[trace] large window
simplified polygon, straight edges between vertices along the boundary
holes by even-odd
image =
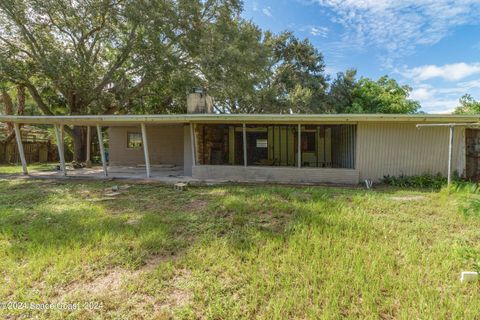
[[[282,166],[289,167],[298,166],[298,150],[300,150],[300,167],[337,168],[355,168],[355,151],[356,125],[309,125],[301,127],[301,132],[300,149],[298,144],[298,125],[247,125],[245,130],[246,138],[246,157],[248,166]],[[243,129],[242,125],[196,125],[195,130],[197,163],[208,165],[244,165]]]

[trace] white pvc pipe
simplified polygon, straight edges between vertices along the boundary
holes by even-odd
[[[108,175],[106,159],[103,141],[103,137],[101,129],[101,126],[97,124],[97,127],[96,125],[98,140],[100,149],[102,165],[103,167],[104,176],[107,177]]]
[[[63,130],[63,125],[54,125],[56,140],[60,163],[60,168],[63,175],[65,176],[67,175],[66,168],[64,150],[64,144],[62,132]]]
[[[14,128],[17,145],[21,162],[22,166],[23,174],[26,175],[28,174],[26,159],[25,157],[23,145],[21,138],[21,133],[20,128],[18,123],[14,123]]]
[[[453,152],[454,132],[454,128],[455,127],[451,126],[449,128],[449,140],[448,159],[448,185],[450,185],[452,180],[452,168],[453,156]]]
[[[141,123],[142,143],[143,144],[145,163],[147,179],[148,178],[152,177],[151,176],[150,164],[149,155],[148,143],[146,127],[144,123]]]
[[[297,140],[297,164],[298,168],[301,168],[301,124],[298,124]]]

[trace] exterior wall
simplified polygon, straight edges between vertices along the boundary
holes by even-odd
[[[317,168],[277,167],[260,166],[198,165],[192,166],[192,162],[189,125],[147,126],[151,164],[167,164],[184,165],[185,175],[201,180],[214,180],[256,182],[260,181],[290,183],[328,183],[355,184],[366,179],[377,181],[381,180],[384,175],[414,175],[426,173],[437,174],[438,172],[447,175],[449,131],[448,127],[430,127],[417,129],[415,123],[359,122],[357,126],[355,169]],[[111,127],[109,132],[110,138],[110,164],[115,165],[136,165],[144,163],[143,149],[127,149],[127,132],[141,132],[138,127]],[[465,129],[456,126],[455,130],[453,154],[453,169],[463,175],[465,166]]]
[[[357,184],[359,180],[359,171],[350,169],[309,168],[250,166],[246,167],[240,166],[206,165],[192,167],[194,178],[201,180],[217,180],[241,182],[269,182],[292,183],[326,183],[349,184]]]
[[[435,174],[439,172],[447,176],[448,161],[449,127],[425,127],[417,130],[415,123],[359,123],[357,129],[357,162],[356,167],[360,173],[360,179],[371,179],[375,181],[381,180],[384,175],[417,175],[425,173]],[[465,166],[464,129],[458,126],[455,130],[453,154],[453,169],[462,174]]]
[[[146,125],[150,162],[152,165],[165,164],[173,164],[179,166],[183,166],[184,156],[184,125]],[[109,161],[110,165],[134,165],[145,164],[143,148],[127,148],[127,133],[132,132],[141,133],[140,127],[130,126],[116,127],[112,125],[109,129]]]

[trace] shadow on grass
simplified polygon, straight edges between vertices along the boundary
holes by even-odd
[[[104,196],[114,183],[110,182],[94,182],[90,183],[70,182],[3,180],[0,189],[0,228],[3,239],[9,243],[7,250],[9,256],[21,260],[36,259],[32,255],[47,255],[57,252],[94,250],[105,255],[94,255],[95,259],[101,260],[103,265],[121,265],[133,268],[140,267],[151,255],[176,256],[194,244],[199,239],[220,237],[227,238],[232,247],[239,250],[254,250],[266,240],[285,241],[300,224],[311,223],[324,224],[323,214],[337,208],[338,204],[332,200],[335,195],[363,193],[365,191],[318,188],[249,187],[194,188],[186,192],[175,192],[169,188],[149,185],[136,185],[126,189],[120,184],[120,193],[110,198]],[[311,203],[316,203],[313,210]]]

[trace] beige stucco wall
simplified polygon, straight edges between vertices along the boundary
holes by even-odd
[[[356,167],[360,173],[360,179],[371,179],[377,181],[382,179],[384,175],[416,175],[426,173],[434,174],[440,172],[445,176],[447,172],[448,160],[449,128],[445,127],[430,127],[417,129],[415,123],[359,123],[357,129],[357,155]],[[464,147],[464,128],[455,128],[453,155],[453,168],[462,174],[464,169],[465,158]]]
[[[160,164],[174,164],[178,166],[183,166],[184,156],[184,130],[183,125],[147,125],[146,127],[150,158],[151,165]],[[143,148],[127,148],[127,132],[141,132],[140,127],[126,127],[109,127],[109,155],[110,165],[133,165],[144,164],[144,157]]]

